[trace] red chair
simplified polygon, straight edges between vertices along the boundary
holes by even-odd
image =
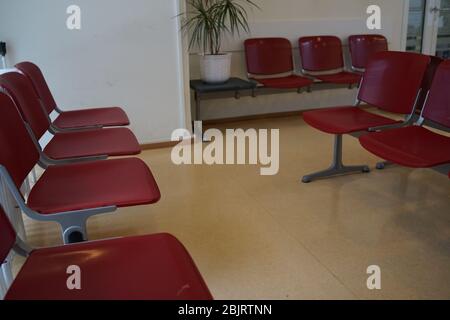
[[[0,108],[2,112],[0,119],[0,179],[6,183],[9,190],[22,211],[33,219],[41,221],[54,221],[61,225],[64,242],[69,243],[87,240],[86,221],[92,216],[104,213],[113,212],[120,207],[135,206],[156,203],[160,198],[160,192],[156,182],[150,170],[142,160],[134,158],[88,162],[48,167],[32,189],[26,202],[19,190],[26,178],[39,161],[39,154],[13,102],[7,95],[0,93]]]
[[[388,42],[386,38],[382,35],[352,35],[348,39],[351,58],[352,65],[352,69],[355,71],[363,72],[371,58],[375,53],[379,52],[388,51]]]
[[[104,159],[110,156],[122,156],[139,154],[141,150],[139,143],[133,133],[127,128],[93,129],[80,131],[56,133],[46,147],[42,151],[38,142],[50,128],[50,123],[30,82],[24,75],[16,72],[10,72],[0,76],[0,85],[12,98],[21,113],[24,120],[29,126],[35,143],[39,148],[43,162],[47,164],[58,164],[58,161],[68,160],[70,162],[82,160]]]
[[[347,84],[351,86],[355,84],[359,84],[361,80],[361,75],[345,71],[343,55],[342,42],[338,37],[332,36],[314,36],[310,37],[303,37],[299,39],[299,44],[300,54],[302,61],[302,65],[303,73],[313,77],[325,83],[340,84]]]
[[[450,164],[450,137],[442,135],[427,129],[421,125],[428,122],[437,124],[450,130],[450,61],[445,61],[440,64],[437,71],[420,119],[416,125],[379,132],[367,134],[360,137],[360,142],[363,147],[372,153],[386,160],[406,167],[415,168],[429,168],[436,167],[441,165]]]
[[[208,288],[191,257],[182,244],[171,235],[163,234],[98,241],[67,246],[32,250],[19,239],[0,205],[0,263],[3,263],[13,248],[28,259],[25,263],[6,294],[5,300],[213,300],[212,296]],[[81,282],[81,290],[69,290],[67,283],[69,275],[67,271],[69,266],[76,266],[80,268]]]
[[[70,111],[65,112],[60,109],[54,99],[42,72],[37,65],[30,62],[23,62],[16,65],[16,68],[29,78],[47,113],[49,116],[53,111],[57,111],[59,115],[52,125],[57,131],[61,129],[74,129],[100,127],[126,126],[130,124],[129,120],[125,112],[120,107],[98,108]]]
[[[403,125],[410,123],[413,117],[422,81],[430,59],[426,56],[412,53],[394,52],[378,52],[368,65],[362,81],[358,96],[358,106],[361,101],[387,112],[404,115],[409,115]],[[307,183],[316,179],[354,172],[370,172],[368,166],[344,166],[342,162],[342,135],[347,134],[352,134],[401,124],[401,122],[365,111],[357,106],[344,106],[307,112],[303,115],[305,122],[318,130],[335,135],[335,147],[332,167],[325,171],[305,176],[302,182]]]
[[[420,114],[423,108],[425,103],[435,75],[437,69],[440,63],[444,60],[440,58],[435,56],[430,56],[431,61],[428,67],[423,80],[420,93],[418,99],[417,103],[416,114]],[[386,166],[392,165],[392,163],[386,162],[379,162],[376,167],[378,170],[382,170],[386,168]]]
[[[246,56],[247,68],[249,78],[268,88],[283,89],[300,89],[305,87],[309,87],[314,83],[310,79],[300,76],[294,74],[294,68],[292,52],[292,46],[289,40],[282,38],[259,38],[255,39],[249,39],[244,42]]]

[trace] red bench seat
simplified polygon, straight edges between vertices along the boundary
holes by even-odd
[[[16,65],[16,68],[26,75],[31,82],[36,93],[41,100],[45,109],[49,115],[56,110],[60,113],[56,120],[52,123],[57,127],[63,129],[74,129],[88,127],[105,127],[126,126],[130,124],[128,117],[122,108],[118,107],[97,108],[71,111],[63,111],[59,109],[55,100],[50,90],[42,72],[38,66],[30,62],[23,62]]]
[[[88,242],[51,248],[32,250],[22,248],[22,244],[17,243],[17,237],[3,210],[0,205],[0,263],[4,261],[13,247],[20,246],[22,250],[28,254],[27,259],[6,295],[5,300],[213,300],[212,296],[206,284],[191,257],[182,244],[171,235],[163,234]],[[70,276],[67,272],[69,266],[76,266],[80,268],[81,290],[69,290],[67,283]]]

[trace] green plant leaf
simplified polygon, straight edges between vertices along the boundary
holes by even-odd
[[[219,54],[222,42],[223,35],[228,34],[232,36],[236,35],[240,36],[241,30],[247,33],[251,32],[248,22],[248,15],[245,6],[260,8],[251,0],[188,0],[187,2],[189,9],[187,13],[187,18],[182,24],[181,29],[189,34],[190,39],[189,42],[189,49],[196,47],[200,48],[203,53]]]

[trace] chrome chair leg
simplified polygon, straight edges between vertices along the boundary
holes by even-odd
[[[334,153],[333,158],[333,162],[330,168],[326,170],[304,176],[302,179],[302,183],[309,183],[315,180],[334,176],[341,175],[358,172],[366,173],[370,173],[370,169],[367,165],[355,166],[345,166],[342,159],[343,135],[335,135]]]

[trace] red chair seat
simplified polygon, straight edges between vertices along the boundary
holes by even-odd
[[[160,198],[160,191],[150,170],[142,160],[135,158],[109,160],[59,166],[50,166],[32,189],[28,201],[28,207],[42,214],[48,214],[111,206],[123,207],[156,203]]]
[[[30,255],[6,296],[6,300],[211,300],[212,296],[192,259],[182,244],[172,236],[165,234],[90,242],[54,248],[36,250]],[[81,290],[68,290],[66,283],[69,276],[66,272],[70,265],[80,266],[81,272]]]
[[[416,126],[411,126],[403,128],[368,134],[360,137],[360,141],[363,147],[379,157],[403,166],[414,168],[429,168],[443,164],[450,163],[450,138],[433,132],[425,128]]]
[[[362,75],[354,73],[346,72],[341,72],[336,74],[322,75],[318,75],[314,77],[326,83],[341,84],[358,84],[361,80]]]
[[[397,121],[365,111],[358,107],[337,107],[331,108],[306,112],[303,115],[304,120],[313,127],[321,131],[332,134],[347,134],[366,130],[370,128],[400,123],[400,121]]]
[[[112,128],[108,129],[97,129],[84,131],[60,133],[56,134],[46,147],[43,152],[53,159],[58,160],[74,158],[105,155],[108,156],[116,156],[135,155],[141,152],[140,146],[134,134],[128,128]]]
[[[54,122],[56,126],[63,129],[88,127],[99,126],[109,127],[116,126],[126,126],[130,124],[130,122],[125,112],[120,107],[113,107],[109,108],[100,108],[81,110],[63,112]]]
[[[289,76],[277,78],[255,79],[255,80],[263,85],[268,88],[283,89],[295,89],[300,88],[307,87],[313,84],[313,81],[307,78],[294,75]]]

